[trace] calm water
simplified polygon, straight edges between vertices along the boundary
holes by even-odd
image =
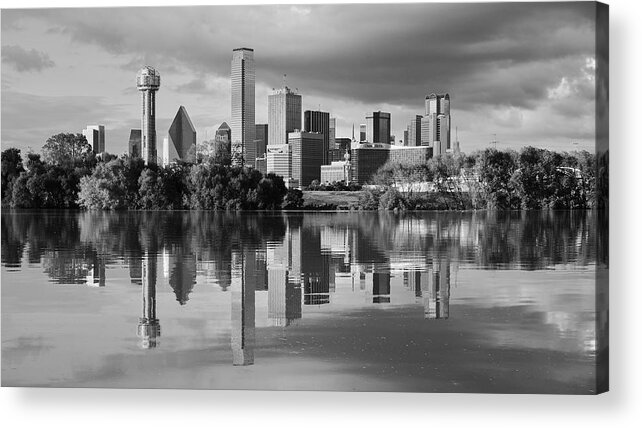
[[[198,212],[164,213],[2,212],[2,386],[361,390],[450,392],[593,393],[596,385],[596,266],[604,255],[595,253],[605,238],[597,236],[596,213],[427,213],[403,215],[380,213],[231,214]]]

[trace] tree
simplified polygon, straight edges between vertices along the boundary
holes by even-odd
[[[482,186],[482,195],[487,208],[494,209],[513,209],[519,207],[519,202],[511,178],[516,169],[516,153],[512,151],[500,151],[490,148],[481,152],[475,167],[480,178]]]
[[[1,196],[3,204],[10,203],[12,195],[12,190],[13,184],[20,174],[24,169],[19,149],[15,148],[10,148],[3,151],[1,155]]]
[[[66,165],[78,162],[85,162],[96,156],[93,156],[92,148],[85,138],[82,134],[64,133],[59,133],[47,139],[42,151],[44,161],[56,165]]]
[[[74,208],[78,206],[76,201],[81,177],[89,174],[89,167],[68,165],[64,166],[42,162],[39,155],[29,153],[26,164],[26,170],[20,173],[13,186],[11,202],[11,206],[22,208]]]
[[[303,192],[298,189],[288,189],[282,207],[284,209],[299,209],[303,207],[304,203]]]
[[[80,179],[80,191],[78,195],[78,204],[82,207],[89,209],[135,209],[140,207],[139,179],[144,168],[144,161],[139,158],[124,157],[116,159],[106,163],[99,163],[91,175]]]

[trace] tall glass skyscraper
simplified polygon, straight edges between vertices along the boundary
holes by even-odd
[[[382,143],[389,144],[391,135],[390,129],[391,129],[391,114],[379,111],[377,112],[373,112],[371,116],[366,116],[367,126],[366,131],[367,133],[366,138],[369,143]]]
[[[304,130],[307,132],[314,132],[323,134],[322,164],[326,165],[330,163],[329,157],[330,143],[330,117],[328,112],[306,110],[304,113]]]
[[[288,143],[288,134],[297,130],[301,131],[301,110],[302,100],[301,96],[287,87],[275,90],[272,94],[268,96],[268,145],[282,145]]]
[[[231,63],[231,145],[232,159],[234,163],[240,164],[245,157],[246,153],[246,144],[252,143],[255,138],[255,72],[254,53],[253,49],[247,48],[238,48],[233,50],[233,57]]]
[[[450,96],[448,93],[444,94],[434,94],[427,95],[425,101],[425,116],[422,122],[422,133],[424,136],[422,139],[422,144],[428,145],[433,147],[433,156],[445,154],[446,150],[451,148],[450,135]]]

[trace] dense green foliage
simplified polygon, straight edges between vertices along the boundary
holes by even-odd
[[[78,208],[77,198],[80,181],[83,177],[88,175],[96,165],[97,160],[84,136],[80,134],[70,134],[60,133],[49,138],[43,148],[43,155],[29,153],[24,164],[19,150],[11,148],[2,152],[2,204],[19,208]]]
[[[202,143],[195,164],[179,163],[164,167],[155,165],[145,166],[141,159],[103,154],[97,159],[83,135],[60,133],[49,138],[43,148],[43,156],[29,153],[24,161],[19,150],[12,148],[2,151],[2,205],[20,208],[59,208],[173,210],[190,209],[219,210],[265,210],[310,208],[331,209],[336,205],[311,206],[305,205],[301,190],[286,190],[282,177],[271,174],[264,176],[254,168],[233,166],[229,146],[212,141]],[[381,167],[373,179],[374,186],[366,186],[357,203],[352,202],[349,208],[372,210],[463,209],[582,209],[608,206],[608,152],[596,156],[587,152],[559,153],[527,146],[520,151],[487,149],[469,154],[448,154],[435,157],[424,163],[388,163]],[[330,191],[359,191],[362,186],[340,182],[322,185],[315,180],[307,190]]]
[[[191,209],[220,210],[267,210],[280,209],[286,190],[283,179],[271,173],[264,177],[256,169],[217,164],[212,157],[206,162],[193,165],[182,163],[162,167],[154,165],[145,167],[140,159],[126,159],[120,158],[98,166],[91,176],[83,178],[78,202],[82,207],[90,209],[125,209],[168,210]]]
[[[489,148],[469,155],[459,154],[447,154],[430,159],[427,163],[416,164],[408,163],[403,164],[390,162],[381,167],[373,179],[376,188],[368,189],[358,204],[358,208],[366,210],[379,209],[543,209],[584,209],[596,206],[596,157],[585,151],[569,153],[559,153],[527,146],[519,152],[510,150],[504,151]],[[604,167],[600,170],[604,176],[604,182],[608,184],[608,162],[603,162]],[[608,188],[605,192],[608,199]]]
[[[42,158],[44,162],[51,164],[63,166],[69,164],[84,163],[88,161],[94,156],[91,146],[82,134],[61,133],[48,138],[42,149]]]
[[[280,209],[287,192],[283,179],[273,174],[264,176],[255,169],[231,166],[228,148],[223,145],[214,147],[212,156],[200,158],[200,163],[194,164],[180,163],[164,167],[155,165],[145,166],[142,159],[125,156],[117,157],[104,153],[100,159],[96,159],[84,137],[79,134],[58,134],[48,139],[43,149],[43,155],[29,154],[24,162],[18,149],[8,149],[2,152],[2,205],[20,208],[79,208],[108,210],[129,209],[162,210],[196,209],[219,210],[231,210],[248,209],[269,210]],[[301,193],[291,193],[286,202],[287,207],[299,207],[302,203]]]
[[[19,149],[14,148],[10,148],[3,151],[1,155],[1,191],[2,205],[9,205],[12,197],[13,185],[16,180],[24,169]]]

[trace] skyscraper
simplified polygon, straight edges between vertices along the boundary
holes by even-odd
[[[257,142],[256,149],[256,156],[261,157],[265,155],[266,151],[266,147],[269,143],[268,134],[268,124],[256,124],[255,129],[256,129],[255,138]]]
[[[267,173],[273,173],[282,176],[286,180],[292,177],[290,146],[286,144],[277,145],[271,144],[267,147],[266,160],[266,169]]]
[[[412,118],[408,128],[408,141],[407,146],[422,146],[422,115],[417,115]]]
[[[330,117],[329,122],[329,149],[337,149],[336,144],[336,118],[332,117]]]
[[[377,112],[373,112],[371,116],[367,116],[366,119],[367,132],[366,139],[368,142],[375,143],[381,143],[390,144],[390,121],[391,117],[389,113],[379,111]]]
[[[297,130],[301,130],[301,103],[302,97],[286,86],[284,88],[278,89],[268,96],[268,140],[270,145],[280,145],[288,143],[288,134]]]
[[[422,144],[432,146],[434,156],[446,153],[446,150],[451,148],[450,135],[450,97],[448,93],[444,94],[434,94],[427,95],[425,101],[425,109],[426,115],[421,125],[426,125],[427,129],[425,133],[426,139],[422,138]]]
[[[299,186],[307,186],[314,180],[319,180],[321,175],[321,168],[323,157],[323,149],[325,142],[324,135],[320,133],[304,132],[294,132],[289,134],[289,142],[291,161],[291,176],[294,180],[298,180]]]
[[[81,132],[86,138],[88,142],[91,146],[94,153],[98,154],[105,151],[105,129],[104,125],[90,125]]]
[[[196,150],[196,130],[184,106],[180,107],[169,129],[168,137],[164,139],[163,150],[163,165],[168,165],[179,160],[187,162],[195,162]]]
[[[130,129],[129,146],[129,156],[133,158],[137,158],[141,157],[141,129]]]
[[[367,125],[365,124],[360,124],[359,142],[366,141],[367,135]]]
[[[155,93],[159,90],[160,84],[160,75],[158,71],[149,66],[145,66],[138,72],[137,79],[137,89],[141,91],[142,107],[141,130],[141,156],[146,164],[157,163],[157,145],[155,123]]]
[[[246,154],[246,150],[245,145],[249,142],[253,142],[255,138],[255,72],[254,53],[253,49],[247,48],[238,48],[233,50],[233,57],[231,63],[231,148],[233,164],[242,164]]]
[[[215,136],[215,142],[223,144],[229,146],[231,141],[231,129],[227,123],[223,122],[216,131]]]
[[[304,128],[306,132],[323,134],[322,159],[322,164],[326,165],[330,163],[329,159],[330,139],[330,118],[328,112],[306,110],[304,113]]]

